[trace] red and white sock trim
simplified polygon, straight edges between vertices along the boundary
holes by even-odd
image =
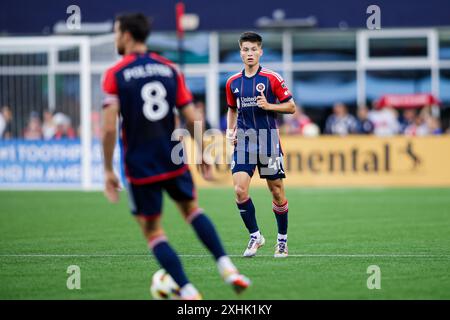
[[[160,236],[156,236],[149,239],[148,245],[150,249],[153,249],[155,247],[159,244],[163,242],[167,242],[168,240],[166,236],[164,235],[158,235]]]
[[[288,201],[286,200],[285,204],[279,205],[274,202],[272,204],[273,212],[277,214],[283,214],[288,212]]]
[[[200,208],[196,208],[192,210],[186,218],[186,222],[188,223],[192,223],[193,220],[200,215],[204,213],[204,210]]]

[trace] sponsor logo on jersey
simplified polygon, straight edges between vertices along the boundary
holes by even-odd
[[[251,97],[241,97],[240,100],[240,107],[257,107],[257,97],[255,96]]]
[[[258,83],[256,86],[256,90],[259,92],[263,92],[265,89],[265,85],[262,83]]]

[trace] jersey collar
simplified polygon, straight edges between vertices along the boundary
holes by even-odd
[[[126,55],[127,56],[144,56],[150,54],[151,52],[152,51],[148,50],[145,52],[141,52],[133,51]]]
[[[261,70],[262,68],[262,67],[260,64],[259,67],[257,71],[253,76],[249,77],[248,78],[245,74],[245,67],[242,71],[242,76],[247,79],[251,79],[257,76]]]

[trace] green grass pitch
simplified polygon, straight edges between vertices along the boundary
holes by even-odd
[[[450,189],[319,189],[291,188],[286,191],[289,202],[289,241],[290,257],[283,259],[273,259],[276,229],[269,192],[265,189],[252,189],[251,195],[255,204],[260,227],[267,241],[257,257],[248,259],[241,257],[247,243],[248,237],[235,206],[232,188],[199,190],[200,204],[213,220],[229,253],[241,271],[252,279],[252,287],[241,296],[237,296],[219,279],[214,262],[197,240],[192,230],[182,219],[169,199],[165,198],[164,223],[170,241],[179,254],[190,278],[207,299],[450,299]],[[126,195],[122,192],[120,204],[110,205],[99,192],[17,192],[1,191],[0,199],[0,299],[150,299],[149,284],[151,276],[159,267],[149,253],[137,225],[128,212]],[[68,290],[66,286],[68,265],[78,265],[81,270],[81,290]],[[367,267],[375,264],[381,268],[381,289],[368,290],[367,285]]]

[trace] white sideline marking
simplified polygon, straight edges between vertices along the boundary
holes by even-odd
[[[450,258],[450,255],[440,254],[290,254],[289,257],[313,257],[346,258],[416,258]],[[110,257],[153,257],[149,254],[0,254],[0,257],[27,257],[31,258],[36,257],[53,257],[60,258],[71,257],[91,257],[95,258]],[[208,254],[179,254],[178,257],[197,258],[212,257]],[[254,257],[273,257],[273,255],[262,254],[261,255],[257,255]],[[231,254],[230,257],[242,257],[242,255],[235,255]]]

